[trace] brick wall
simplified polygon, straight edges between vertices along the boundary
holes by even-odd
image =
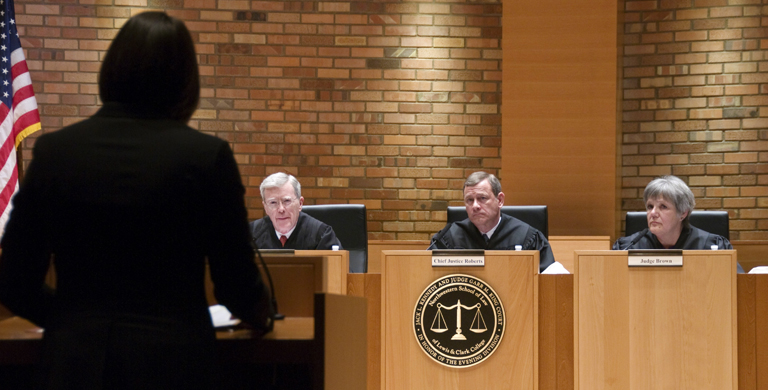
[[[251,219],[263,216],[258,186],[265,176],[281,169],[298,176],[307,203],[364,203],[367,207],[370,239],[427,239],[444,225],[447,204],[462,199],[461,187],[466,174],[481,168],[495,173],[500,165],[501,27],[501,4],[497,1],[454,0],[436,1],[325,1],[149,0],[81,1],[16,0],[16,10],[19,28],[41,112],[44,132],[51,132],[93,114],[98,109],[97,78],[101,58],[120,25],[133,13],[146,9],[162,9],[186,22],[197,44],[202,80],[202,102],[190,126],[230,141],[241,169]],[[28,160],[36,134],[25,141],[24,160]]]
[[[624,19],[622,172],[622,207],[624,211],[643,209],[642,192],[646,184],[657,175],[672,174],[679,176],[688,183],[696,196],[698,209],[724,209],[730,212],[731,240],[768,240],[768,109],[768,55],[768,7],[759,0],[660,0],[656,1],[626,1]]]
[[[500,166],[501,118],[501,2],[468,0],[323,2],[178,0],[69,1],[16,0],[17,17],[46,133],[94,114],[98,108],[97,79],[100,60],[117,30],[131,14],[146,9],[162,9],[186,21],[198,45],[203,87],[201,105],[190,126],[231,141],[240,165],[251,219],[263,216],[258,187],[264,176],[281,169],[295,174],[302,182],[307,203],[353,202],[367,205],[370,239],[427,239],[444,225],[447,204],[460,204],[462,179],[479,168],[496,173]],[[732,240],[768,240],[768,97],[768,61],[763,53],[768,42],[768,9],[757,0],[663,0],[624,2],[623,131],[621,143],[622,210],[640,210],[642,189],[655,175],[678,174],[692,186],[700,209],[728,209],[731,213]],[[36,134],[25,141],[24,158],[28,163]]]

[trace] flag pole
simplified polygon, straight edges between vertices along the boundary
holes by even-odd
[[[22,155],[23,143],[22,141],[16,149],[17,170],[18,174],[19,182],[23,177],[24,171]]]

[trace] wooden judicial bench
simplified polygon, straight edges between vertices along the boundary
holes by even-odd
[[[550,243],[555,259],[559,262],[568,270],[573,273],[574,252],[577,250],[609,250],[611,246],[610,236],[552,236],[547,239]],[[369,240],[368,261],[368,273],[375,274],[381,274],[381,264],[382,252],[386,250],[425,250],[430,246],[430,241],[426,240],[406,240],[398,241],[390,240]]]
[[[575,389],[696,389],[731,390],[737,388],[737,315],[736,250],[691,250],[684,252],[682,266],[669,267],[655,266],[629,267],[627,251],[576,251],[574,282]]]
[[[539,251],[485,251],[484,257],[485,265],[481,267],[432,267],[432,251],[384,251],[382,255],[381,308],[381,388],[386,390],[439,388],[444,390],[479,388],[488,390],[501,389],[535,389],[537,352],[535,346],[538,320],[536,314],[537,279],[539,260]],[[414,306],[427,287],[437,279],[456,274],[469,275],[481,280],[494,290],[503,306],[505,318],[501,340],[493,354],[474,366],[463,368],[451,367],[439,364],[421,350],[414,333]]]
[[[254,339],[248,330],[230,329],[217,331],[217,350],[219,363],[224,367],[238,366],[283,364],[306,367],[311,376],[311,389],[342,389],[357,390],[365,388],[367,372],[365,356],[367,347],[366,304],[364,299],[346,295],[348,260],[348,251],[296,251],[292,253],[268,254],[263,256],[271,272],[280,311],[287,318],[275,322],[274,330],[262,339]],[[24,375],[33,375],[32,367],[39,359],[42,330],[17,316],[0,320],[0,372],[19,371]],[[0,376],[0,389],[23,389],[29,384],[16,376],[15,383],[6,383]],[[207,288],[210,303],[216,303],[212,296],[212,286],[207,278]],[[235,385],[238,379],[230,378]]]
[[[539,359],[537,368],[538,385],[540,389],[573,389],[574,378],[573,361],[573,275],[538,275],[538,332],[537,339]],[[369,274],[348,274],[348,294],[365,297],[368,303],[368,390],[378,390],[382,388],[382,274],[382,259],[384,251],[420,251],[423,255],[430,242],[426,240],[396,241],[377,240],[369,240]],[[609,250],[611,245],[609,236],[552,236],[549,240],[556,259],[569,271],[573,271],[574,255],[576,250]],[[415,342],[411,333],[406,341]]]
[[[630,294],[624,285],[613,279],[602,277],[601,285],[593,288],[605,288],[612,284],[616,288],[625,288],[617,293],[605,293],[601,299],[585,305],[584,296],[580,295],[579,289],[590,285],[593,281],[583,279],[589,273],[580,271],[578,275],[535,275],[536,307],[535,311],[538,324],[534,335],[538,361],[532,374],[526,369],[526,376],[535,376],[536,386],[529,387],[541,390],[569,390],[579,388],[612,389],[605,382],[626,384],[635,377],[625,363],[629,357],[622,352],[617,355],[617,348],[626,347],[630,339],[636,340],[640,333],[628,327],[627,312],[615,302],[624,300],[629,308]],[[415,343],[413,332],[400,334],[386,327],[393,325],[383,321],[393,298],[383,298],[382,291],[392,290],[392,277],[381,277],[383,251],[369,257],[378,272],[365,274],[348,274],[342,271],[347,269],[344,251],[326,254],[325,260],[316,253],[305,253],[298,251],[288,260],[278,255],[265,255],[267,263],[283,263],[284,270],[279,270],[279,265],[270,265],[278,292],[276,296],[281,297],[280,287],[287,280],[297,282],[295,270],[302,270],[297,274],[306,275],[298,279],[308,281],[317,291],[328,290],[366,298],[365,309],[358,307],[357,311],[366,310],[366,326],[357,321],[356,330],[362,327],[366,329],[365,341],[344,344],[343,349],[348,352],[350,347],[364,345],[367,352],[367,359],[357,359],[349,364],[364,362],[366,366],[354,369],[345,366],[343,373],[345,377],[355,372],[365,372],[367,376],[365,387],[354,387],[375,390],[391,387],[382,387],[395,376],[397,381],[412,376],[386,369],[387,359],[394,350],[386,351],[381,347],[392,340],[392,334],[413,346],[403,345],[396,348],[412,349]],[[737,375],[705,374],[726,388],[736,388],[743,390],[756,390],[768,388],[768,275],[735,275],[735,313],[717,319],[717,325],[708,325],[711,330],[718,329],[721,353],[716,358],[722,360],[719,364]],[[249,340],[241,331],[219,333],[219,345],[223,355],[236,360],[257,361],[264,359],[307,362],[306,346],[310,343],[320,341],[313,335],[328,332],[318,330],[314,317],[321,315],[314,310],[322,310],[315,302],[308,307],[304,299],[284,298],[279,301],[281,312],[297,310],[300,315],[289,318],[277,324],[274,332],[263,340]],[[561,263],[567,264],[568,249],[573,259],[566,268],[574,272],[574,266],[593,268],[591,272],[601,269],[605,272],[606,266],[595,267],[595,255],[604,259],[624,255],[617,260],[610,260],[615,278],[635,277],[635,285],[642,281],[648,286],[659,286],[653,277],[640,275],[650,270],[628,270],[626,266],[626,252],[595,252],[594,249],[606,249],[610,244],[606,238],[597,240],[553,240],[553,250],[563,249],[562,242],[570,242],[565,254],[557,257]],[[0,367],[16,367],[36,361],[40,334],[25,321],[17,318],[8,318],[0,322]],[[608,331],[609,335],[584,331],[590,311],[601,321],[611,321],[619,327]],[[680,375],[689,375],[694,366],[704,360],[696,358],[676,363],[682,368],[679,373],[667,372],[661,367],[654,372],[655,378],[665,375],[678,382]],[[653,305],[638,300],[640,296],[634,295],[633,302],[645,311],[646,321],[659,321]],[[429,252],[423,250],[425,242],[406,242],[406,249],[422,249],[416,253],[407,256],[423,256]],[[733,324],[734,318],[738,328],[730,339],[723,337],[723,325]],[[375,243],[381,251],[393,250],[397,251],[401,248],[394,242]],[[614,361],[608,361],[593,348],[610,348],[605,353],[612,353],[620,358]],[[687,283],[678,284],[685,294],[690,294],[701,286],[684,287]],[[613,370],[616,376],[600,378],[599,370]],[[408,352],[409,359],[427,358],[421,351],[415,351],[419,353]],[[473,368],[479,370],[496,359],[501,360],[500,356],[495,356]],[[676,274],[683,275],[687,270],[666,270],[667,277]],[[422,278],[433,271],[418,271],[413,278]],[[686,344],[679,354],[690,354],[693,347]],[[437,363],[429,362],[423,366],[433,370],[440,367]],[[589,347],[590,338],[598,337],[596,347]],[[712,274],[706,267],[696,272],[702,275]],[[733,308],[710,308],[731,313]],[[718,251],[719,255],[730,255],[731,251]],[[338,326],[325,322],[325,329]],[[307,307],[311,308],[312,316],[306,316]],[[664,312],[676,314],[670,309],[658,309]],[[354,328],[342,331],[348,334],[354,333]],[[605,323],[596,322],[595,326],[605,327]],[[670,280],[676,283],[681,282],[673,276]],[[329,262],[329,256],[340,256]],[[413,281],[415,290],[421,284]],[[603,365],[602,369],[594,369],[595,365]],[[335,341],[326,339],[326,346]],[[363,349],[352,354],[364,354]],[[307,296],[305,291],[297,296]],[[491,282],[496,289],[498,282]],[[640,271],[633,276],[629,272]],[[693,377],[691,384],[699,379]],[[0,377],[0,388],[4,388]],[[682,324],[683,327],[696,324]],[[333,374],[328,377],[335,377],[340,374]],[[412,306],[405,311],[413,311]],[[713,252],[703,251],[707,255]],[[307,256],[304,260],[295,260]],[[583,260],[577,256],[586,256]],[[638,388],[634,385],[626,388]],[[685,256],[692,254],[686,251]],[[588,362],[596,356],[596,360]]]
[[[614,370],[620,365],[628,381],[632,372],[626,365],[629,354],[619,354],[616,361],[597,360],[588,362],[595,355],[589,355],[589,340],[578,343],[579,325],[586,338],[585,328],[589,322],[584,313],[579,324],[574,313],[578,311],[579,286],[586,288],[590,283],[577,283],[577,276],[572,275],[537,275],[538,295],[538,331],[536,338],[538,357],[536,378],[538,390],[597,389],[622,388],[607,386],[606,382],[619,381],[619,377],[597,378],[588,371],[598,365]],[[702,377],[717,381],[726,388],[734,388],[738,380],[738,389],[768,389],[768,275],[734,275],[733,280],[717,288],[728,290],[725,307],[709,308],[709,314],[718,310],[728,312],[717,320],[715,325],[706,325],[707,329],[719,329],[720,353],[716,356],[727,368],[716,373],[707,371]],[[388,353],[381,348],[385,341],[382,317],[386,303],[382,303],[382,253],[374,265],[379,273],[350,275],[348,294],[364,296],[368,299],[369,379],[367,390],[379,390],[387,380],[382,378],[382,361]],[[552,241],[553,250],[563,253],[556,258],[572,272],[578,260],[576,254],[594,255],[595,249],[600,256],[619,256],[617,272],[624,272],[625,278],[630,276],[626,261],[626,252],[603,251],[610,248],[608,237],[598,238],[563,237]],[[667,269],[662,279],[676,274],[689,276],[688,282],[675,281],[688,297],[695,291],[707,285],[691,281],[692,275],[715,275],[711,264],[701,269]],[[595,318],[602,320],[619,321],[623,334],[614,339],[605,340],[601,348],[606,348],[605,343],[628,343],[631,337],[636,342],[638,335],[629,333],[625,311],[618,320],[603,307],[604,312]],[[376,242],[383,251],[422,248],[425,242],[406,242],[404,247],[394,242]],[[627,286],[618,285],[626,289],[604,294],[608,309],[617,310],[614,299],[628,300],[629,294]],[[660,369],[653,375],[668,375],[667,380],[679,381],[681,374],[691,376],[691,361],[683,361],[680,373],[670,373]],[[725,276],[736,260],[734,251],[717,251],[718,256],[726,256],[723,264],[718,265]],[[653,305],[639,306],[646,317],[655,315]],[[402,335],[406,342],[414,342],[412,333]],[[690,355],[696,349],[687,345],[688,350],[681,353]],[[694,324],[684,324],[687,330],[700,331],[695,329]],[[635,268],[636,274],[653,272]],[[702,251],[686,251],[688,257]],[[581,310],[591,307],[582,301]],[[711,255],[712,251],[703,251],[704,256]],[[668,309],[660,311],[680,315]],[[654,277],[645,275],[646,283]],[[582,354],[580,367],[577,353]],[[700,378],[689,379],[693,384]],[[646,347],[646,354],[652,350]],[[705,386],[701,388],[722,388]],[[686,287],[690,283],[698,285]]]
[[[656,269],[628,269],[626,252],[579,251],[573,262],[580,267],[576,275],[539,275],[539,390],[674,388],[761,390],[768,388],[768,274],[732,274],[736,259],[736,251],[717,251],[717,257],[712,258],[713,251],[684,251],[684,268]],[[663,325],[671,326],[666,334]],[[655,359],[645,360],[651,354]]]

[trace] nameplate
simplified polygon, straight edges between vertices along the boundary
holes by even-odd
[[[289,256],[293,256],[295,251],[292,249],[258,249],[258,252],[264,255],[269,255],[273,256],[276,255]]]
[[[457,266],[468,267],[484,267],[485,263],[484,250],[468,250],[458,249],[454,250],[432,250],[432,267],[453,267]]]
[[[628,257],[628,267],[683,267],[683,250],[673,250],[661,249],[659,250],[629,250]]]

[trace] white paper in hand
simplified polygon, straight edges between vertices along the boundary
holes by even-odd
[[[240,323],[240,319],[233,319],[231,314],[228,309],[224,306],[220,305],[213,305],[209,306],[209,310],[212,320],[214,327],[221,327],[232,326],[236,325]]]

